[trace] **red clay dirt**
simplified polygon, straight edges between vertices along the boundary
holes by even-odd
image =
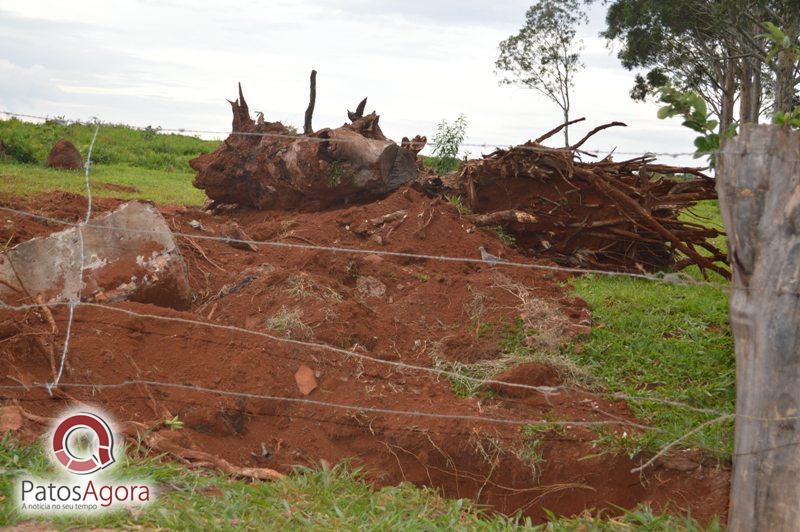
[[[235,221],[254,240],[480,258],[479,246],[504,259],[532,263],[489,232],[473,227],[451,206],[406,187],[375,203],[317,212],[230,210],[213,215],[192,207],[158,207],[174,230],[195,235],[179,239],[195,296],[190,311],[180,311],[128,301],[107,307],[78,306],[63,383],[118,383],[127,379],[145,379],[262,395],[355,405],[349,409],[270,399],[235,397],[152,385],[105,389],[66,387],[52,398],[42,389],[3,393],[3,404],[17,403],[34,415],[52,417],[68,406],[67,398],[100,405],[120,420],[159,426],[166,416],[177,416],[185,425],[183,430],[158,432],[183,446],[203,450],[241,466],[268,467],[286,473],[296,464],[314,467],[347,459],[379,487],[405,481],[438,488],[446,497],[469,497],[507,514],[520,510],[538,522],[546,520],[545,508],[566,516],[592,508],[613,513],[640,503],[691,514],[702,521],[726,514],[730,472],[700,458],[682,459],[678,468],[666,461],[642,475],[629,472],[640,462],[593,446],[598,433],[581,422],[637,422],[627,406],[562,380],[554,369],[536,362],[506,369],[508,382],[563,387],[550,395],[485,390],[466,399],[456,395],[448,378],[365,360],[324,349],[297,345],[239,332],[127,314],[121,311],[241,327],[277,336],[326,344],[380,359],[446,369],[454,364],[493,363],[504,358],[502,346],[520,319],[536,330],[562,335],[537,349],[576,339],[591,316],[585,302],[570,297],[561,283],[565,275],[541,270],[263,245],[253,252],[203,237],[222,235],[225,224]],[[65,308],[52,309],[57,331],[53,336],[45,311],[0,312],[0,385],[44,383],[52,380],[51,354],[59,352],[65,328]],[[87,204],[82,196],[56,193],[28,200],[6,198],[1,204],[78,222]],[[524,435],[520,426],[469,419],[446,419],[375,412],[371,408],[521,420],[566,421],[570,424]],[[13,244],[59,228],[4,212],[0,238]],[[299,391],[294,375],[303,364],[313,370],[318,387],[305,396]],[[36,437],[44,428],[28,420],[21,434]],[[121,201],[99,199],[96,213],[116,207]],[[637,427],[611,424],[609,430],[632,433]]]
[[[72,170],[77,170],[83,168],[83,160],[81,155],[77,148],[69,141],[65,139],[59,139],[53,146],[44,165],[49,168],[54,168]]]

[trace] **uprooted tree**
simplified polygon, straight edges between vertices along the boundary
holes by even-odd
[[[613,161],[610,155],[596,162],[583,162],[577,157],[593,155],[579,149],[589,137],[606,128],[626,125],[616,122],[596,127],[580,141],[567,148],[549,148],[540,143],[560,131],[562,125],[532,141],[506,150],[497,150],[481,159],[467,162],[458,173],[445,180],[462,196],[473,213],[470,217],[476,225],[499,226],[516,237],[517,246],[535,255],[550,258],[559,263],[577,267],[635,271],[649,271],[697,265],[703,271],[712,270],[728,278],[727,255],[714,245],[712,239],[722,234],[718,230],[682,219],[679,214],[699,201],[716,198],[714,180],[697,169],[654,164],[654,157],[646,155],[618,162]]]
[[[386,138],[379,126],[379,116],[374,112],[365,115],[366,97],[353,112],[348,110],[349,123],[334,129],[326,128],[313,132],[310,128],[316,77],[312,75],[312,101],[306,115],[307,134],[297,135],[278,122],[266,122],[261,114],[256,121],[252,119],[240,85],[238,99],[230,102],[233,113],[232,133],[216,151],[198,157],[189,163],[198,173],[193,185],[204,190],[209,198],[219,203],[234,203],[261,209],[305,206],[318,207],[351,200],[369,199],[389,192],[416,179],[418,172],[416,155],[420,148],[419,142],[403,147]]]
[[[642,156],[617,162],[610,155],[594,163],[581,160],[593,155],[581,149],[587,139],[607,127],[625,125],[617,122],[593,128],[581,141],[564,148],[550,148],[540,144],[577,119],[554,129],[532,141],[473,160],[440,179],[421,169],[416,154],[425,146],[426,137],[404,138],[401,146],[386,138],[379,126],[377,113],[365,114],[366,98],[348,116],[350,122],[338,128],[310,131],[315,91],[312,73],[312,95],[306,122],[308,135],[296,135],[280,123],[252,119],[240,87],[238,100],[230,102],[233,110],[233,131],[217,150],[194,159],[190,164],[198,173],[194,183],[218,204],[232,203],[260,209],[319,208],[381,198],[401,186],[416,183],[432,194],[458,194],[471,211],[467,218],[476,226],[499,227],[515,236],[519,250],[575,267],[635,271],[681,269],[691,265],[729,277],[726,254],[712,243],[722,232],[682,218],[680,213],[700,200],[715,199],[714,180],[698,169],[655,164],[653,156]]]

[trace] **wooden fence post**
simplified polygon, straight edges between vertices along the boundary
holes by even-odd
[[[800,531],[800,284],[800,133],[778,126],[743,125],[739,136],[725,142],[718,157],[717,184],[722,215],[728,235],[734,287],[730,299],[730,319],[735,341],[736,369],[736,417],[732,483],[730,497],[729,528],[738,531],[771,530]]]

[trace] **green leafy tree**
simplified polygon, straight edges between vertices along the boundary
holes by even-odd
[[[696,92],[707,102],[712,113],[718,118],[719,130],[724,132],[733,121],[737,71],[736,60],[731,58],[737,51],[734,40],[723,31],[723,18],[699,14],[700,4],[720,4],[724,2],[699,2],[695,0],[612,0],[606,18],[607,28],[600,34],[618,45],[618,57],[624,67],[630,70],[639,70],[630,96],[636,100],[643,100],[648,96],[660,94],[661,87],[670,86],[679,90]]]
[[[572,90],[576,73],[583,67],[580,57],[583,42],[576,38],[576,26],[588,21],[580,0],[540,0],[526,11],[525,25],[517,33],[499,43],[499,54],[495,64],[497,71],[504,76],[500,83],[518,85],[536,90],[558,106],[562,112],[565,123],[569,122]],[[568,127],[564,127],[565,145],[569,145]]]
[[[739,100],[739,122],[757,122],[763,112],[791,112],[796,102],[796,88],[800,80],[800,61],[792,51],[800,34],[800,0],[611,0],[606,20],[607,28],[601,35],[620,45],[619,57],[626,68],[640,70],[631,96],[641,100],[668,84],[679,89],[698,93],[708,103],[710,110],[718,119],[718,131],[722,135],[734,120],[734,103]]]
[[[457,118],[450,123],[445,118],[437,125],[437,129],[432,141],[433,148],[432,152],[433,156],[430,160],[430,164],[440,176],[450,171],[457,169],[459,165],[458,155],[461,144],[464,140],[468,123],[466,116],[460,113]]]
[[[775,87],[774,108],[776,115],[789,115],[797,111],[798,101],[797,86],[800,82],[800,2],[791,2],[793,10],[787,13],[779,13],[768,9],[768,15],[782,24],[781,26],[767,20],[761,25],[766,32],[761,36],[766,42],[764,60],[775,72]]]

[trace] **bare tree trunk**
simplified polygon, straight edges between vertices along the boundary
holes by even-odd
[[[568,129],[569,125],[569,110],[565,108],[563,111],[564,121],[565,126],[564,127],[563,132],[564,130],[564,137],[565,147],[569,147],[570,146],[569,141]]]
[[[743,124],[752,122],[752,112],[751,108],[753,101],[751,95],[755,89],[753,85],[753,64],[752,57],[748,56],[741,59],[741,70],[740,81],[741,85],[739,99],[739,122]]]
[[[316,77],[317,71],[312,69],[310,76],[310,93],[308,106],[305,112],[304,123],[304,129],[303,131],[305,135],[309,135],[313,133],[312,122],[313,113],[315,105],[316,91]]]
[[[725,66],[725,70],[723,90],[720,113],[719,134],[722,135],[729,127],[733,121],[733,112],[735,93],[735,59],[727,59]]]
[[[793,100],[795,89],[795,82],[794,73],[796,60],[790,51],[784,50],[778,53],[776,60],[776,67],[775,71],[776,75],[775,104],[774,112],[791,112],[793,108]]]
[[[750,122],[755,123],[759,123],[762,99],[762,63],[760,58],[754,56],[753,61],[753,74],[752,89],[749,96],[751,101],[749,105],[750,113]]]
[[[738,136],[724,142],[718,161],[717,186],[722,214],[729,239],[731,265],[733,269],[733,289],[730,301],[730,318],[735,340],[736,366],[736,419],[729,527],[733,531],[767,530],[792,531],[800,529],[800,348],[800,165],[796,155],[800,150],[800,133],[778,126],[745,125]]]

